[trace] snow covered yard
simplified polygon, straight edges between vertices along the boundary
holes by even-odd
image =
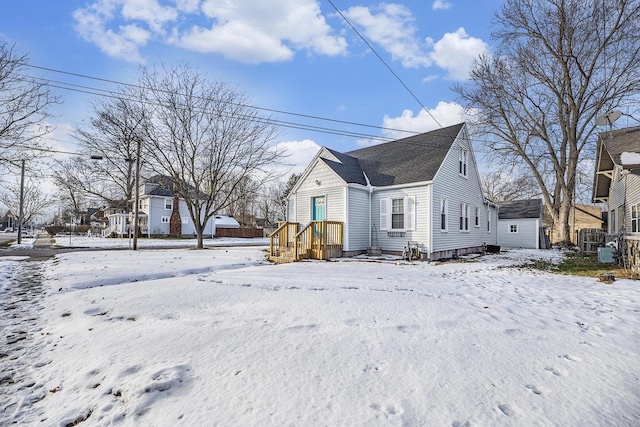
[[[640,293],[638,282],[622,280],[606,286],[593,279],[553,275],[519,266],[534,258],[560,259],[559,251],[516,251],[483,257],[473,262],[440,264],[343,260],[275,265],[267,264],[261,247],[87,252],[63,254],[48,263],[46,282],[50,289],[40,314],[44,325],[38,340],[43,353],[32,357],[33,376],[42,388],[42,401],[18,409],[16,420],[44,420],[40,425],[63,426],[76,421],[81,425],[226,426],[338,426],[493,426],[602,425],[631,426],[640,424]]]

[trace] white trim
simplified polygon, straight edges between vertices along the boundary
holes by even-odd
[[[349,190],[348,185],[344,185],[344,204],[345,202],[344,210],[343,233],[343,250],[348,252],[349,248],[349,221],[347,220],[349,217]]]
[[[379,213],[380,231],[388,231],[391,229],[390,204],[390,200],[392,199],[386,198],[381,198],[379,208]]]

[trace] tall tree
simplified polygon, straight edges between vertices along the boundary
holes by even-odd
[[[29,178],[24,182],[23,195],[23,209],[22,224],[26,226],[37,217],[45,214],[45,209],[51,206],[51,201],[48,196],[44,193],[38,184],[33,179]],[[17,183],[7,184],[4,189],[0,194],[0,201],[5,205],[16,215],[20,210],[20,183],[18,179]]]
[[[148,147],[148,154],[156,171],[171,177],[174,191],[185,201],[196,232],[198,248],[202,248],[204,227],[211,217],[234,202],[237,195],[236,189],[251,178],[261,183],[268,182],[271,175],[270,168],[283,154],[271,145],[278,132],[273,122],[248,103],[247,96],[222,82],[210,82],[202,74],[187,66],[180,66],[170,69],[144,70],[141,83],[147,90],[146,105],[149,110],[145,143]]]
[[[28,160],[42,153],[36,149],[44,147],[41,137],[51,132],[53,128],[45,121],[50,115],[48,110],[54,104],[59,103],[59,98],[52,95],[46,81],[31,76],[28,69],[28,57],[17,52],[13,46],[6,43],[0,42],[0,167],[12,169],[18,168],[16,160]]]
[[[482,55],[473,66],[468,84],[461,84],[454,87],[471,117],[471,121],[487,141],[495,159],[509,164],[518,163],[529,168],[539,187],[559,231],[561,240],[569,241],[569,213],[576,189],[577,170],[584,150],[593,147],[596,119],[607,111],[636,105],[640,86],[640,0],[507,0],[495,17],[493,37],[500,43],[494,55]]]
[[[140,101],[142,88],[124,86],[111,97],[98,99],[93,104],[93,111],[85,124],[76,127],[74,136],[78,143],[78,151],[85,155],[61,161],[54,169],[54,182],[63,192],[70,196],[83,194],[92,198],[101,199],[110,204],[125,200],[133,200],[135,181],[135,163],[137,146],[144,136],[145,128],[144,107]]]

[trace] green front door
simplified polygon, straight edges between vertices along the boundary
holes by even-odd
[[[322,221],[326,220],[326,213],[325,196],[319,196],[312,199],[313,207],[312,221]]]

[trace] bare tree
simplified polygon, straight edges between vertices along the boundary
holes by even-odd
[[[202,248],[204,228],[210,218],[233,203],[237,194],[236,189],[250,177],[264,184],[272,176],[268,169],[283,155],[271,145],[277,134],[275,127],[268,117],[263,117],[257,109],[249,105],[247,96],[221,82],[210,82],[201,74],[185,65],[176,68],[157,71],[144,70],[141,85],[147,89],[146,107],[151,108],[145,142],[148,146],[148,154],[156,171],[171,177],[175,191],[185,201],[196,232],[198,248]]]
[[[78,151],[85,154],[59,162],[54,169],[54,182],[67,196],[77,195],[94,196],[110,204],[133,199],[135,180],[135,160],[138,155],[136,151],[144,133],[144,108],[140,101],[141,96],[137,88],[124,86],[114,96],[96,100],[93,105],[93,110],[86,124],[75,128],[74,136],[79,145]]]
[[[24,182],[23,199],[23,209],[22,224],[27,225],[37,217],[43,215],[47,207],[51,206],[51,202],[48,196],[42,192],[41,188],[35,183],[33,179],[29,178]],[[0,195],[0,201],[10,209],[14,213],[20,212],[20,184],[19,180],[15,183],[6,185],[4,190]]]
[[[483,55],[473,66],[469,84],[458,85],[454,88],[464,103],[475,127],[483,134],[495,160],[510,164],[517,162],[529,168],[558,227],[561,241],[569,241],[569,212],[575,195],[577,171],[583,152],[593,148],[596,118],[610,110],[635,105],[640,87],[640,1],[634,0],[507,0],[495,18],[496,31],[492,34],[500,43],[494,55]]]
[[[36,150],[44,147],[41,137],[52,131],[52,127],[45,122],[50,115],[48,109],[53,104],[59,103],[59,99],[51,94],[46,81],[30,76],[28,69],[28,57],[15,51],[14,46],[0,42],[0,166],[7,168],[17,167],[13,160],[22,159],[28,160],[41,153]]]
[[[493,201],[497,202],[530,199],[540,195],[539,189],[535,180],[532,175],[523,174],[518,176],[514,172],[508,173],[504,171],[494,171],[481,176],[481,182],[486,197]]]

